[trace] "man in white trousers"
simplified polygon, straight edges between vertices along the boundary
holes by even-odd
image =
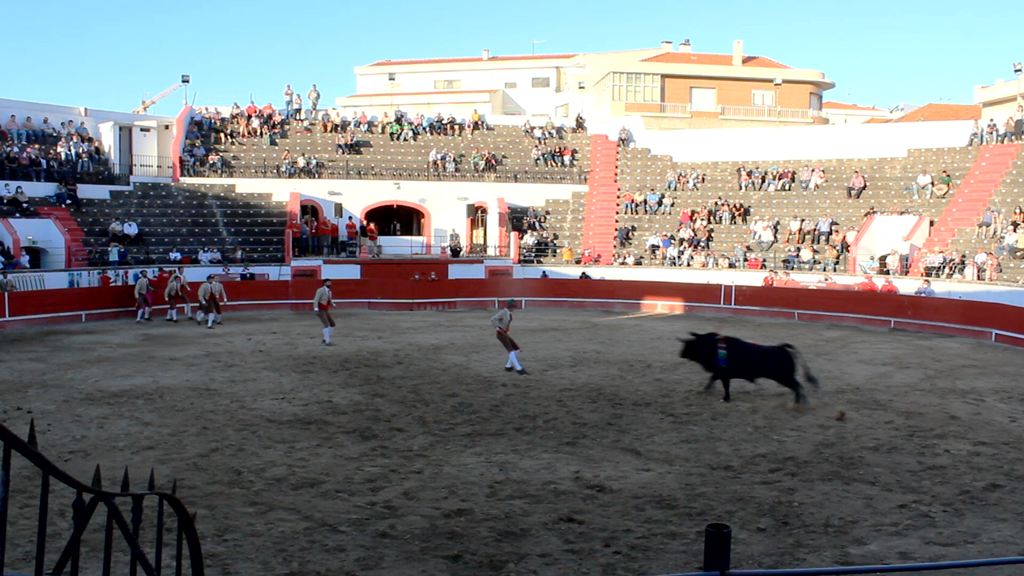
[[[322,324],[323,330],[323,343],[327,346],[332,346],[330,337],[336,326],[336,324],[331,315],[330,308],[335,306],[332,293],[330,288],[332,283],[330,279],[324,279],[322,287],[317,290],[313,302],[313,309]]]
[[[137,316],[136,323],[143,321],[152,321],[151,316],[151,305],[148,297],[148,293],[153,290],[150,283],[147,270],[141,270],[140,276],[135,285],[134,293],[137,301]]]
[[[508,353],[508,360],[505,366],[506,371],[510,371],[514,370],[521,375],[527,375],[528,373],[519,362],[517,358],[517,353],[521,352],[519,345],[509,336],[509,331],[512,320],[512,315],[511,310],[516,307],[516,303],[514,299],[510,299],[506,301],[506,307],[502,309],[491,318],[491,324],[496,328],[496,336]]]
[[[207,328],[212,330],[215,320],[217,324],[222,324],[222,315],[220,307],[220,303],[227,303],[227,298],[222,284],[217,281],[215,275],[211,274],[207,276],[207,282],[201,285],[198,292],[198,298],[200,306],[200,311],[196,314],[197,324],[201,326],[205,314],[208,319]]]

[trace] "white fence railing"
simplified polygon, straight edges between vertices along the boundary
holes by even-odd
[[[719,110],[722,118],[760,119],[771,120],[800,121],[811,122],[813,118],[822,116],[821,110],[803,109],[793,109],[763,106],[733,106],[722,105]]]
[[[625,102],[625,113],[638,114],[657,114],[683,116],[690,116],[690,103],[651,103]]]

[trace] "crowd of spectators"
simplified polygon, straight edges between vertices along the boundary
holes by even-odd
[[[780,168],[774,165],[764,171],[758,165],[751,169],[741,164],[735,169],[737,191],[765,191],[770,192],[791,190],[797,183],[802,191],[815,191],[828,182],[826,171],[823,167],[817,166],[812,169],[808,164],[796,171],[788,167]]]
[[[987,144],[1003,144],[1024,142],[1024,105],[1018,105],[1014,111],[1005,121],[1002,125],[998,124],[994,118],[990,118],[988,123],[982,126],[979,120],[975,120],[972,126],[967,146]]]
[[[46,118],[37,126],[29,116],[22,122],[18,122],[16,115],[12,115],[0,131],[0,179],[17,181],[58,183],[69,179],[89,179],[98,174],[110,172],[109,158],[101,142],[91,136],[83,120],[76,126],[73,120],[62,122],[56,127]]]
[[[563,141],[565,133],[564,127],[556,125],[549,116],[543,126],[534,126],[528,119],[522,126],[522,132],[527,141],[532,145],[531,158],[535,167],[545,166],[551,168],[575,168],[578,150],[568,146],[558,145],[553,142]],[[585,121],[579,114],[573,129],[574,133],[586,130]]]

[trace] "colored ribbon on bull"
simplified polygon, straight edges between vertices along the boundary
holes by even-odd
[[[717,340],[717,358],[719,367],[726,367],[727,363],[727,348],[724,336],[719,336]]]

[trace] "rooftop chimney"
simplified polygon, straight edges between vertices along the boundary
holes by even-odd
[[[733,44],[733,48],[732,63],[733,66],[743,66],[743,40],[735,40]]]
[[[490,57],[490,53],[488,49],[483,49],[482,54],[482,60],[487,61]]]
[[[678,51],[681,53],[689,53],[692,51],[691,44],[689,39],[685,39],[682,43],[679,44]]]
[[[661,47],[662,49],[671,51],[673,45],[673,41],[662,41],[661,43]]]

